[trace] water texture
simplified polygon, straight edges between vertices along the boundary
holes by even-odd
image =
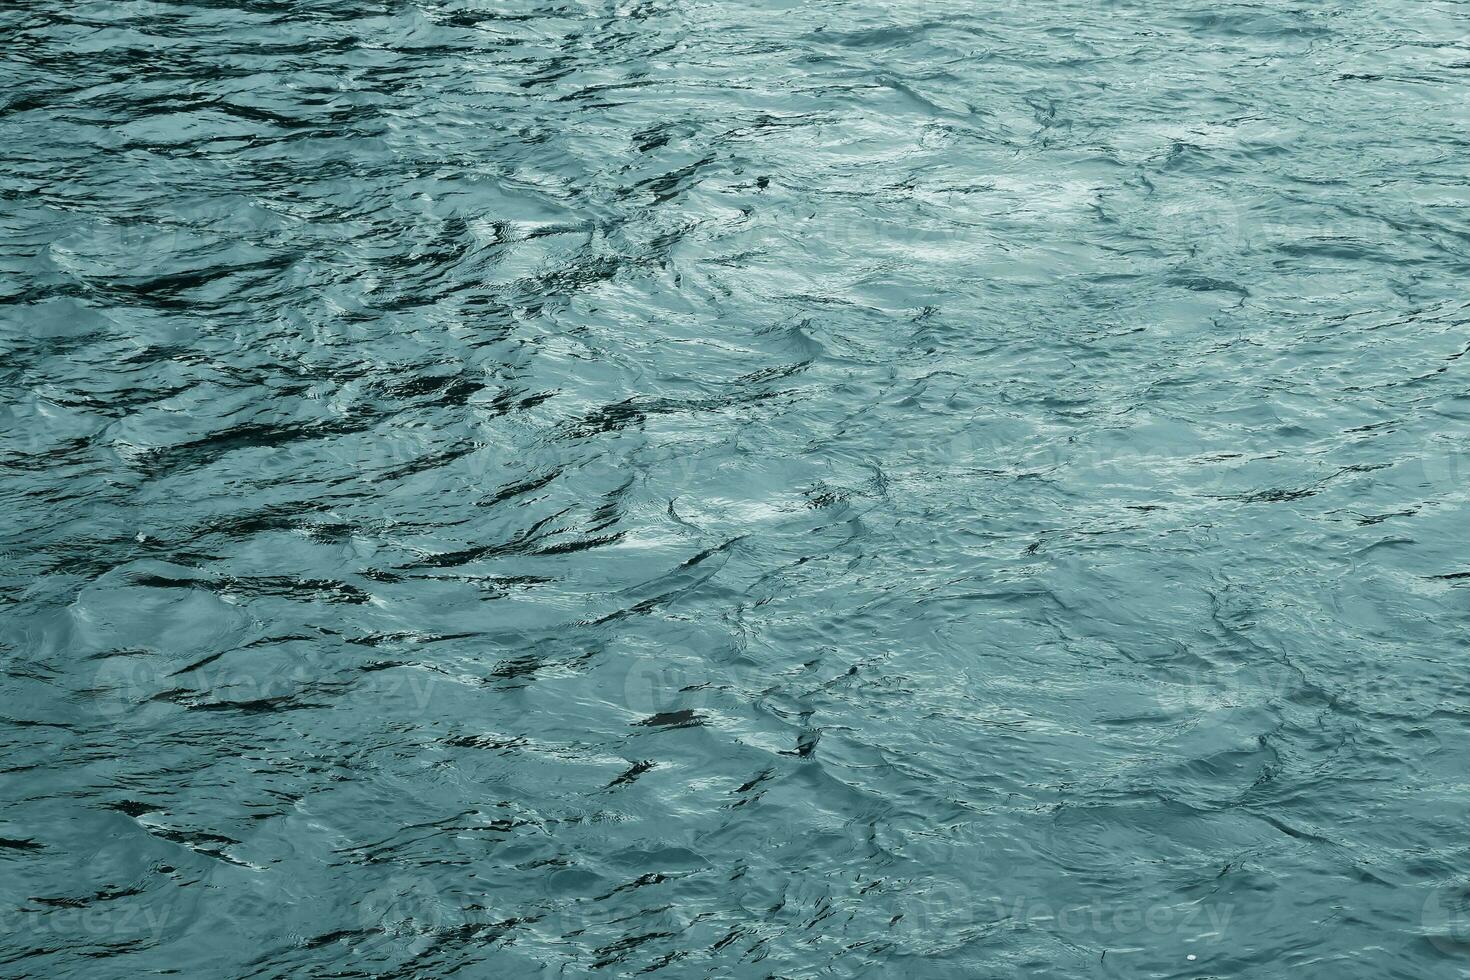
[[[1470,357],[1470,7],[1458,0],[924,2],[26,1],[0,9],[0,386],[0,746],[0,974],[21,977],[1362,977],[1470,976]]]

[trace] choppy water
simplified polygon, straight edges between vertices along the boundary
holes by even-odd
[[[1460,1],[529,3],[302,1],[32,3],[6,4],[0,150],[3,611],[0,969],[12,976],[401,977],[1430,977],[1470,973],[1470,700],[1470,454],[1470,8]]]

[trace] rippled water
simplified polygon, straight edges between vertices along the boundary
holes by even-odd
[[[1469,803],[1470,491],[1470,8],[1461,2],[606,2],[278,0],[51,3],[6,4],[0,120],[0,480],[4,509],[0,964],[12,976],[515,977],[1463,976],[1470,970]]]

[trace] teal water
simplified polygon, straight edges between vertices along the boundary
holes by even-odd
[[[280,0],[28,2],[0,8],[0,494],[0,974],[21,977],[675,977],[680,978],[1457,977],[1470,975],[1470,591],[1470,8],[1462,2],[608,2]]]

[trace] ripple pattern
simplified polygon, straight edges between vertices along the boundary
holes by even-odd
[[[1465,838],[1470,600],[1470,9],[1456,0],[1105,0],[750,0],[87,0],[0,8],[0,495],[1,968],[8,976],[375,977],[1450,977],[1470,970],[1470,848]]]

